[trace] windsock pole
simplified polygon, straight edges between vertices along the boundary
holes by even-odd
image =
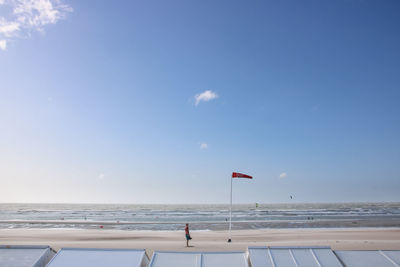
[[[233,172],[231,177],[230,191],[230,200],[229,217],[229,234],[228,241],[230,244],[231,240],[231,236],[232,222],[232,194],[233,178],[244,178],[251,179],[254,177],[241,173]]]
[[[230,211],[229,226],[229,235],[228,242],[231,242],[231,231],[232,215],[232,191],[233,179],[231,176],[230,181],[231,179],[230,194]]]

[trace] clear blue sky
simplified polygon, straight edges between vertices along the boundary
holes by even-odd
[[[229,201],[229,178],[232,171],[240,171],[254,176],[253,180],[234,180],[234,203],[378,201],[400,201],[400,1],[122,1],[77,1],[63,0],[62,5],[38,9],[46,16],[38,20],[18,20],[15,10],[16,6],[8,0],[1,0],[0,8],[0,202],[88,202],[111,203],[224,203]],[[34,16],[26,10],[20,16]]]

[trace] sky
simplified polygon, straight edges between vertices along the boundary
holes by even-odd
[[[0,202],[101,203],[229,203],[230,178],[233,170],[251,175],[254,179],[233,179],[233,203],[367,202],[400,201],[400,15],[400,1],[317,0],[297,1],[182,0],[152,1],[0,0]]]

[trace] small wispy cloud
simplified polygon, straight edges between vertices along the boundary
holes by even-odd
[[[218,95],[214,92],[210,90],[207,90],[203,92],[199,94],[198,94],[194,97],[195,99],[195,103],[196,107],[201,101],[207,102],[214,99],[218,98]]]
[[[20,25],[21,24],[15,21],[9,21],[4,18],[5,17],[0,17],[0,33],[4,35],[6,37],[10,37],[17,31],[19,31]]]
[[[103,180],[105,178],[105,174],[104,173],[100,173],[98,176],[98,179]]]
[[[279,176],[281,178],[286,178],[288,176],[286,172],[282,172]]]
[[[0,5],[5,6],[4,10],[9,10],[9,12],[0,17],[0,47],[2,50],[6,50],[8,40],[9,41],[18,38],[25,38],[30,36],[31,32],[36,31],[44,33],[44,27],[49,24],[54,24],[65,17],[68,12],[72,12],[72,8],[67,5],[62,4],[60,0],[0,0]]]
[[[201,143],[200,145],[200,149],[207,149],[208,148],[208,144],[206,143]]]
[[[0,40],[0,49],[2,50],[6,50],[7,46],[7,44],[6,40]]]

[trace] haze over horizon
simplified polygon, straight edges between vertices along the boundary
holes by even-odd
[[[400,34],[400,1],[254,1],[149,2],[143,1],[95,2],[43,0],[30,5],[24,0],[0,0],[0,203],[228,203],[231,172],[237,171],[252,175],[254,180],[238,179],[234,181],[234,203],[387,202],[400,202]]]

